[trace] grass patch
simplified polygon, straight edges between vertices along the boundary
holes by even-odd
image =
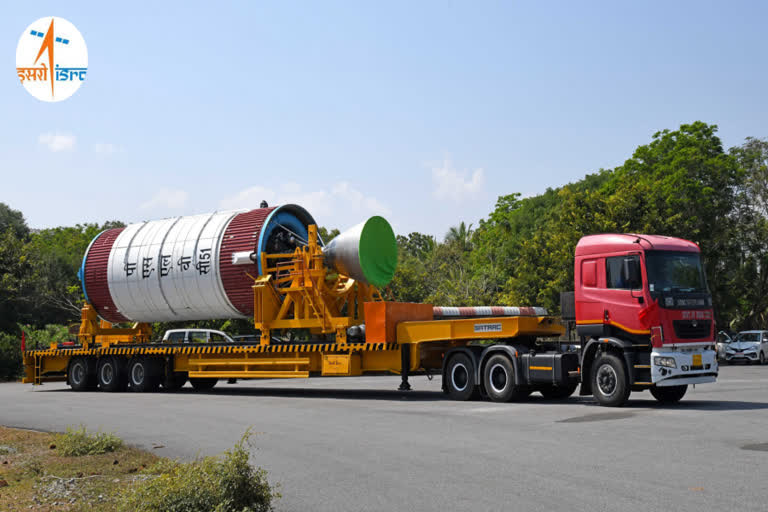
[[[272,501],[280,496],[266,481],[266,471],[251,466],[247,446],[250,435],[247,431],[242,439],[230,450],[218,457],[208,457],[188,463],[181,463],[163,460],[147,470],[146,474],[154,474],[156,477],[137,484],[125,492],[118,501],[118,510],[125,512],[181,511],[188,512],[264,512],[272,510]]]
[[[89,434],[83,425],[76,429],[68,427],[66,433],[55,435],[55,443],[57,451],[64,456],[74,456],[95,455],[113,452],[122,447],[122,440],[117,437],[113,434],[100,432]]]
[[[248,434],[231,450],[218,457],[209,457],[186,463],[160,458],[150,453],[124,445],[120,439],[111,434],[99,434],[100,442],[86,443],[91,451],[114,450],[82,455],[65,455],[59,440],[64,436],[69,440],[95,437],[82,428],[69,430],[64,434],[53,434],[0,427],[0,446],[8,449],[6,455],[0,455],[0,511],[84,512],[143,511],[165,511],[258,512],[271,510],[272,502],[278,495],[267,482],[265,472],[252,466],[249,461]]]

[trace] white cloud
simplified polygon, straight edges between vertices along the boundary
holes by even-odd
[[[345,181],[341,181],[327,189],[305,190],[301,184],[293,183],[282,184],[277,190],[258,185],[243,190],[231,197],[222,200],[219,205],[221,209],[249,209],[258,208],[262,200],[266,200],[270,206],[285,204],[298,204],[305,208],[315,219],[319,224],[327,227],[344,229],[358,223],[362,220],[361,216],[379,215],[388,215],[392,212],[386,205],[374,197],[365,194]]]
[[[93,150],[95,153],[110,154],[118,152],[122,150],[121,147],[116,144],[108,143],[97,143],[93,145]]]
[[[74,149],[76,142],[76,138],[74,135],[66,133],[60,133],[47,133],[41,134],[38,138],[38,144],[47,147],[51,152],[70,151]]]
[[[176,210],[184,208],[188,199],[188,194],[185,190],[163,188],[158,190],[152,198],[140,205],[140,209],[145,210],[167,209]]]
[[[467,171],[458,171],[454,169],[450,160],[445,160],[440,167],[432,167],[432,179],[434,187],[433,195],[439,199],[447,199],[459,201],[476,198],[479,194],[484,186],[485,180],[484,172],[482,168],[475,169],[471,174]]]

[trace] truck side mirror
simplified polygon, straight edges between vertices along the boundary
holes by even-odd
[[[622,276],[624,281],[630,289],[640,288],[642,283],[641,272],[639,261],[637,258],[629,257],[628,258],[624,258],[622,268]]]

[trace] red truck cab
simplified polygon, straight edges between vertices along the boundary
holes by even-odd
[[[711,298],[700,258],[700,250],[697,244],[683,239],[654,235],[620,234],[601,234],[583,237],[578,243],[575,252],[574,293],[577,334],[582,338],[582,394],[592,393],[602,402],[610,394],[607,405],[613,405],[631,390],[649,389],[661,401],[678,401],[688,385],[715,381],[718,369],[714,347],[715,331]],[[612,381],[626,381],[628,390],[619,389],[619,396],[613,395]],[[602,368],[600,362],[609,351],[614,355],[613,366]],[[615,368],[617,359],[623,363],[623,368]]]

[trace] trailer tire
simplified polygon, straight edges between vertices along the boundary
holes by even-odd
[[[479,394],[478,386],[474,382],[474,365],[471,359],[465,353],[459,353],[452,356],[447,364],[446,371],[446,387],[448,394],[453,400],[464,401],[470,400],[476,398]]]
[[[197,391],[204,391],[211,390],[217,383],[219,379],[213,378],[190,378],[189,380],[193,388]]]
[[[592,385],[592,392],[595,397],[602,406],[615,407],[620,407],[626,404],[631,391],[628,380],[624,364],[620,358],[613,354],[608,352],[604,352],[597,357],[592,367],[592,373],[591,377]]]
[[[577,383],[569,383],[564,385],[556,386],[551,385],[538,389],[543,397],[548,400],[563,400],[570,397],[575,391],[578,385]]]
[[[483,370],[483,383],[485,392],[492,401],[497,402],[506,402],[525,399],[531,392],[531,389],[527,386],[515,385],[515,373],[514,366],[510,358],[502,354],[497,354],[490,357],[486,363]]]
[[[99,358],[97,368],[98,385],[101,391],[112,392],[125,391],[128,385],[128,378],[126,370],[126,361],[121,358],[110,356]]]
[[[160,376],[158,371],[156,361],[149,358],[139,357],[131,360],[128,365],[128,378],[130,390],[136,392],[153,392],[157,390],[160,384]]]
[[[187,376],[186,373],[178,372],[173,372],[170,374],[165,376],[162,383],[162,386],[165,391],[176,391],[182,388],[185,384],[187,380]]]
[[[650,389],[652,396],[661,403],[666,404],[674,404],[680,401],[686,393],[687,389],[687,385],[679,385],[681,386],[659,387],[654,387]]]
[[[75,391],[87,391],[96,389],[97,385],[95,366],[92,359],[85,357],[75,357],[70,362],[67,371],[67,377],[70,387]]]

